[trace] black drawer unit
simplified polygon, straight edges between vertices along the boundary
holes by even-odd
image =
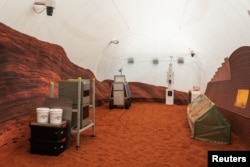
[[[66,121],[62,121],[62,123],[57,125],[58,124],[43,124],[35,122],[31,122],[29,126],[30,126],[31,138],[31,139],[48,140],[56,141],[61,139],[67,137],[67,132],[68,128],[67,127],[67,123]]]
[[[67,140],[68,139],[64,138],[60,140],[56,141],[42,140],[29,138],[30,144],[30,153],[33,154],[51,155],[57,156],[58,155],[63,152],[66,148],[67,144]]]
[[[31,136],[29,140],[30,144],[30,153],[35,154],[56,155],[58,155],[68,148],[70,144],[69,145],[70,131],[70,127],[67,122],[68,121],[62,121],[62,123],[60,124],[53,124],[45,123],[47,124],[42,123],[32,122],[29,124],[30,128],[30,132]]]

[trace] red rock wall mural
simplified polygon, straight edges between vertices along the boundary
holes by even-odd
[[[35,112],[35,108],[41,106],[45,99],[45,98],[49,97],[50,91],[50,83],[52,80],[55,84],[55,99],[57,96],[57,84],[59,80],[65,80],[71,78],[76,78],[80,77],[90,79],[95,77],[93,73],[90,70],[82,68],[70,62],[63,48],[60,46],[39,40],[14,30],[0,22],[0,94],[1,92],[0,101],[0,123],[23,115],[31,112]],[[159,87],[142,83],[133,82],[129,83],[132,96],[132,101],[150,101],[165,102],[165,87]],[[109,100],[110,90],[112,82],[111,80],[101,81],[96,80],[96,104],[99,105]],[[187,93],[185,92],[175,91],[175,104],[187,104]]]
[[[208,83],[207,88],[205,93],[219,108],[222,113],[230,122],[232,127],[232,131],[241,138],[244,144],[250,148],[250,107],[249,96],[247,102],[245,108],[235,106],[238,89],[250,90],[250,47],[245,46],[240,48],[233,52],[231,56],[227,59],[225,59],[227,65],[223,65],[224,69],[219,68],[218,70],[225,72],[216,72],[220,75],[215,75],[212,80]]]

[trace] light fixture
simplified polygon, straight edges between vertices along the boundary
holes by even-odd
[[[119,44],[119,40],[111,40],[110,43],[115,44]]]

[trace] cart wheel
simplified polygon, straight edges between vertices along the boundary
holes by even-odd
[[[80,147],[81,146],[76,146],[76,150],[79,151]]]
[[[129,100],[126,100],[125,103],[125,109],[129,109],[130,104],[129,106]]]
[[[109,105],[109,109],[113,109],[114,108],[113,101],[114,100],[110,100]]]

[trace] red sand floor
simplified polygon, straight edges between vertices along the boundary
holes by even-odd
[[[28,140],[30,136],[29,122],[35,119],[35,115],[30,115],[19,119],[6,122],[0,126],[0,167],[16,166],[21,167],[50,167],[62,167],[66,166],[81,167],[153,167],[183,167],[191,166],[196,167],[202,167],[207,166],[207,154],[208,150],[247,150],[239,141],[238,137],[232,134],[232,143],[227,145],[214,144],[192,139],[190,129],[186,117],[186,105],[174,105],[170,106],[159,103],[150,103],[138,102],[132,104],[131,108],[127,110],[123,108],[116,108],[112,110],[108,110],[108,103],[96,108],[96,137],[91,137],[91,128],[81,133],[80,149],[76,150],[75,145],[76,137],[73,133],[71,137],[71,144],[70,148],[66,150],[58,156],[51,156],[35,154],[30,154],[29,149],[30,145]]]

